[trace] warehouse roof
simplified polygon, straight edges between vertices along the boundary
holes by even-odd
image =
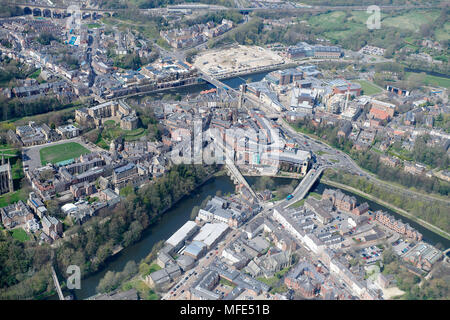
[[[195,222],[191,221],[187,221],[184,225],[173,234],[166,242],[174,247],[177,247],[181,242],[185,240],[194,229],[198,228],[197,224]]]

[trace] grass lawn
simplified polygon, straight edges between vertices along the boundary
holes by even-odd
[[[296,202],[289,207],[293,208],[297,208],[303,206],[306,199],[301,199],[303,200],[300,200]]]
[[[21,228],[17,228],[12,231],[12,236],[16,239],[22,242],[24,242],[30,240],[30,238],[26,231]]]
[[[41,72],[41,69],[36,70],[34,73],[33,73],[30,75],[29,76],[30,78],[37,79],[39,76]]]
[[[371,14],[366,12],[367,11],[352,11],[351,13],[352,15],[348,20],[355,22],[355,23],[366,24],[368,19],[369,18]]]
[[[144,277],[156,271],[161,270],[161,267],[155,262],[153,262],[153,263],[149,265],[145,263],[142,263],[140,266],[140,271],[139,269],[140,274]]]
[[[440,87],[444,87],[448,89],[450,88],[450,78],[449,78],[434,76],[427,74],[423,76],[422,81],[425,85]],[[406,72],[406,78],[410,77],[410,76],[415,73],[411,72]]]
[[[13,180],[19,180],[23,178],[24,178],[24,174],[22,164],[22,162],[16,160],[11,166],[12,176]]]
[[[131,290],[129,289],[135,288],[138,292],[141,299],[148,300],[158,300],[160,299],[159,295],[149,288],[145,282],[141,280],[135,279],[134,279],[127,282],[123,285],[121,289],[124,291]]]
[[[86,26],[90,29],[102,27],[101,26],[99,23],[91,23]]]
[[[353,82],[355,82],[359,83],[365,95],[373,95],[382,92],[382,89],[379,87],[368,81],[364,80],[357,80]]]
[[[220,279],[220,284],[221,284],[232,287],[233,288],[234,288],[237,286],[235,285],[231,282],[223,278]]]
[[[272,287],[277,284],[280,279],[275,276],[270,278],[260,277],[255,280],[257,280],[270,286],[271,287]]]
[[[279,282],[281,278],[285,276],[285,274],[289,271],[290,267],[287,267],[277,272],[274,276],[270,278],[260,277],[255,280],[257,280],[262,282],[272,287],[272,288]]]
[[[356,32],[367,28],[366,24],[367,20],[370,15],[364,11],[364,12],[355,11],[349,12],[352,14],[347,19],[346,12],[342,11],[332,11],[334,12],[320,14],[312,16],[308,21],[312,26],[317,27],[323,27],[329,30],[336,30],[334,31],[328,31],[323,34],[330,39],[339,41],[350,36]]]
[[[79,144],[74,142],[71,142],[52,146],[43,148],[40,151],[40,155],[42,166],[49,162],[51,163],[55,163],[74,158],[81,156],[79,155],[90,153],[90,151]]]
[[[96,144],[101,147],[106,149],[109,148],[109,144],[112,140],[116,139],[122,135],[125,141],[133,141],[139,139],[147,134],[147,129],[142,128],[138,128],[134,130],[125,130],[121,129],[119,124],[116,124],[113,120],[109,120],[104,123],[105,127],[100,136]]]
[[[148,273],[149,271],[149,274],[162,269],[160,266],[155,263],[154,263],[150,265],[149,269]]]
[[[418,31],[421,25],[426,23],[433,22],[440,14],[439,10],[416,10],[408,12],[392,17],[389,17],[385,19],[382,19],[381,24],[381,28],[384,25],[391,27],[399,28],[414,31]]]
[[[316,199],[320,200],[322,199],[322,195],[318,193],[314,192],[310,192],[308,195],[308,197],[311,196]]]
[[[19,201],[20,200],[26,202],[26,201],[28,197],[29,190],[24,188],[18,190],[11,193],[3,194],[5,195],[0,196],[0,208]]]
[[[435,36],[438,41],[446,40],[450,39],[450,22],[446,22],[444,25],[444,28],[436,30],[435,32]]]

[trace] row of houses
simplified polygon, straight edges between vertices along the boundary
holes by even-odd
[[[379,210],[379,211],[375,212],[375,218],[377,221],[391,229],[416,241],[422,241],[422,234],[413,228],[407,223],[403,223],[400,219],[396,219],[391,215],[385,212]]]

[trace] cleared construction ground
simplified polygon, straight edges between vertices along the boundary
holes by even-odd
[[[283,65],[290,62],[289,60],[280,56],[276,53],[267,49],[255,46],[242,46],[240,45],[229,48],[211,51],[207,51],[196,58],[194,64],[195,67],[205,73],[216,78],[220,78],[232,75],[238,75],[260,71],[264,71],[268,69]]]

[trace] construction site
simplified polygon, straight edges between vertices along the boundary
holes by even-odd
[[[261,47],[253,46],[245,46],[239,45],[225,49],[210,51],[208,51],[196,57],[194,64],[194,66],[210,76],[221,79],[250,73],[261,72],[274,69],[281,67],[290,62],[289,59],[284,58],[272,51]]]

